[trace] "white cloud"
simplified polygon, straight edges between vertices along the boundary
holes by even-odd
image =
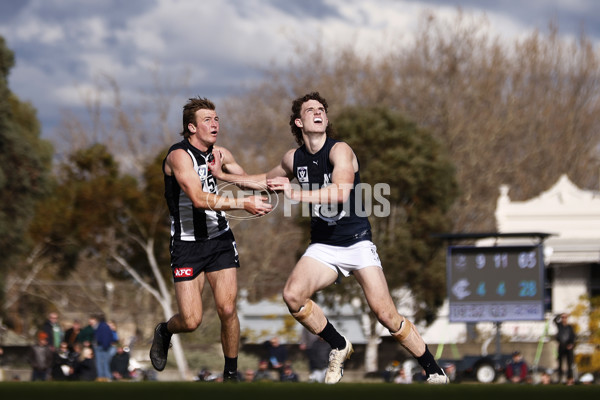
[[[194,90],[213,98],[229,94],[259,76],[258,68],[273,64],[284,65],[293,57],[294,45],[312,45],[319,40],[324,49],[351,45],[368,55],[410,41],[424,10],[433,10],[438,18],[452,20],[457,14],[456,4],[462,4],[466,14],[473,18],[481,18],[485,12],[492,31],[507,39],[521,37],[536,28],[544,29],[549,21],[539,15],[560,12],[561,18],[589,18],[594,30],[600,11],[594,12],[589,1],[577,0],[532,1],[528,2],[503,0],[483,4],[472,0],[316,0],[297,2],[282,0],[159,0],[152,2],[131,0],[125,3],[118,1],[32,0],[4,20],[0,19],[0,35],[6,38],[8,46],[16,52],[16,65],[10,76],[11,89],[24,100],[31,100],[38,109],[47,135],[61,109],[81,107],[80,88],[92,88],[100,75],[107,74],[116,79],[125,97],[135,99],[139,91],[153,85],[153,72],[158,68],[163,79],[175,80],[189,69]],[[575,26],[571,33],[578,33]]]

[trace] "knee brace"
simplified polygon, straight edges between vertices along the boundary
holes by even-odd
[[[316,334],[320,333],[325,327],[327,323],[327,320],[321,308],[315,303],[311,299],[297,312],[291,312],[292,316],[301,324],[308,329],[311,333]]]
[[[408,319],[404,318],[402,322],[398,331],[394,332],[390,332],[395,339],[408,351],[416,358],[421,356],[424,354],[426,347],[425,343],[415,327]]]

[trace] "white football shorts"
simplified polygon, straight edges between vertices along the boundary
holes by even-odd
[[[318,243],[310,244],[303,255],[317,260],[323,263],[336,272],[340,272],[346,277],[356,270],[371,266],[375,266],[382,268],[375,244],[368,240],[364,240],[347,247],[329,245]]]

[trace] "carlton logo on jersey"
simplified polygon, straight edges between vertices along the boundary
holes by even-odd
[[[184,267],[180,268],[175,268],[174,271],[174,276],[178,278],[181,277],[192,277],[193,275],[193,268],[191,267]]]

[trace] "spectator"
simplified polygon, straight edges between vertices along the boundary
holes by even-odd
[[[556,316],[554,320],[558,330],[556,335],[556,339],[558,342],[558,351],[557,355],[558,367],[557,371],[558,375],[558,383],[562,382],[564,372],[563,367],[563,362],[566,362],[567,382],[566,380],[567,385],[572,385],[574,381],[573,378],[573,369],[572,367],[574,359],[574,349],[576,337],[573,327],[568,322],[569,315],[567,313],[563,313]]]
[[[111,359],[110,363],[110,367],[112,378],[116,380],[130,379],[129,363],[130,357],[129,352],[125,351],[124,347],[120,343],[116,347],[116,352]]]
[[[48,377],[48,374],[51,368],[52,364],[53,353],[48,344],[48,334],[42,331],[38,333],[36,344],[31,347],[28,356],[28,361],[32,369],[31,381],[46,381]]]
[[[67,344],[71,352],[73,352],[75,343],[78,341],[78,337],[81,331],[81,322],[77,319],[75,319],[72,324],[71,327],[66,330],[64,334],[64,340]]]
[[[98,323],[95,328],[95,335],[94,354],[96,362],[97,374],[98,375],[97,380],[102,381],[107,381],[111,380],[110,362],[112,357],[111,353],[114,335],[112,330],[106,321],[103,315],[99,315],[97,318]]]
[[[58,320],[58,314],[55,312],[49,312],[47,319],[42,326],[42,331],[46,332],[48,339],[48,344],[51,350],[54,351],[59,348],[60,344],[63,340],[63,332]]]
[[[309,381],[321,383],[324,382],[325,375],[328,364],[329,353],[331,349],[330,345],[317,335],[315,335],[306,329],[303,329],[301,334],[300,349],[305,352],[305,354],[308,360],[309,374]]]
[[[552,376],[552,371],[543,370],[540,376],[540,384],[545,385],[550,384],[552,383],[551,374]]]
[[[259,361],[258,368],[254,374],[254,377],[253,382],[270,382],[274,381],[273,377],[270,370],[269,369],[269,363],[267,360],[263,359]]]
[[[59,347],[53,354],[51,373],[52,379],[56,381],[61,381],[72,380],[74,372],[75,360],[72,352],[69,349],[66,341],[61,342]]]
[[[94,358],[94,354],[92,348],[88,347],[84,347],[82,351],[81,358],[76,364],[74,374],[75,379],[81,381],[93,381],[97,379],[97,373],[96,364]]]
[[[298,382],[299,380],[298,376],[294,371],[292,367],[291,363],[287,362],[282,366],[280,377],[280,381],[283,382]]]
[[[456,365],[451,362],[447,362],[441,367],[445,370],[444,371],[450,382],[452,382],[456,380],[456,372],[457,374]]]
[[[74,361],[75,361],[74,364],[77,364],[78,360],[80,360],[82,356],[82,354],[83,348],[84,348],[82,343],[76,342],[73,347],[73,349],[71,353]]]
[[[117,327],[115,322],[111,320],[112,321],[107,321],[107,323],[111,330],[112,334],[112,342],[111,344],[109,356],[111,360],[114,357],[117,352],[117,348],[119,344],[120,340],[120,338],[118,334]]]
[[[526,383],[528,379],[528,368],[527,364],[524,360],[522,355],[520,351],[513,352],[511,361],[507,365],[505,369],[505,374],[508,381],[512,383]]]
[[[408,384],[412,383],[412,377],[407,375],[403,366],[400,366],[400,367],[397,372],[397,374],[394,378],[394,383],[399,384]]]
[[[386,366],[385,369],[382,374],[384,381],[384,382],[388,383],[393,382],[395,377],[397,376],[398,372],[402,367],[401,363],[398,360],[394,360]]]
[[[91,316],[88,320],[88,324],[81,330],[77,338],[78,342],[82,343],[83,347],[91,347],[95,340],[95,331],[98,321],[95,316]]]
[[[218,381],[220,377],[218,375],[214,374],[207,367],[203,367],[198,373],[194,380],[198,382],[213,382]]]
[[[287,360],[287,350],[285,346],[281,345],[279,337],[275,336],[271,340],[264,343],[268,351],[268,359],[270,368],[275,369],[281,376],[283,366]]]
[[[420,371],[416,372],[412,374],[412,382],[419,383],[423,383],[427,381],[427,377],[426,372],[425,370],[421,368]]]
[[[243,381],[246,382],[253,382],[255,377],[255,371],[252,369],[247,369],[244,373]]]

